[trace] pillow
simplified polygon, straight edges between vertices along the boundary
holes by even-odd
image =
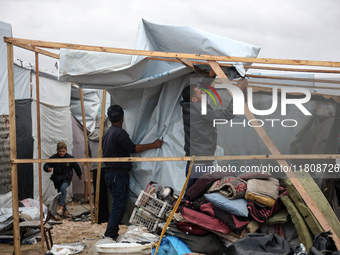
[[[243,198],[231,200],[218,193],[209,193],[211,194],[206,194],[204,195],[207,200],[215,207],[224,211],[226,211],[237,216],[249,217],[248,216],[249,212],[247,206],[247,201]]]

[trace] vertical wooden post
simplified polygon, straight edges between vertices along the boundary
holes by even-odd
[[[15,101],[14,78],[14,72],[13,49],[13,43],[7,43],[7,53],[8,75],[8,86],[9,108],[10,135],[10,159],[12,160],[17,158],[16,135],[16,130],[15,107]],[[18,194],[17,163],[11,163],[11,173],[12,195],[13,222],[14,250],[14,255],[20,255],[20,240],[19,217],[19,209]]]
[[[98,158],[101,158],[102,156],[102,138],[104,130],[105,113],[106,97],[106,90],[103,90],[102,104],[101,109],[101,117],[100,134],[99,141]],[[93,185],[96,185],[95,204],[95,222],[98,223],[99,209],[99,198],[101,174],[101,162],[98,162],[97,169],[97,175],[96,184]]]
[[[36,92],[37,122],[37,129],[38,159],[41,159],[41,135],[40,114],[40,97],[39,76],[39,53],[35,52],[35,56],[36,82]],[[41,162],[38,163],[39,183],[39,195],[40,211],[41,231],[41,239],[42,253],[44,253],[44,233],[43,216],[43,212],[42,191],[42,177]]]
[[[81,102],[81,106],[83,123],[84,138],[85,146],[86,158],[89,158],[88,142],[87,135],[86,123],[85,112],[84,101],[82,88],[80,87],[79,86],[79,90]],[[93,208],[91,190],[91,185],[90,178],[91,180],[90,173],[90,163],[88,162],[86,162],[87,172],[88,179],[87,184],[88,192],[89,190],[90,208],[91,221],[92,225],[94,223],[93,216]]]

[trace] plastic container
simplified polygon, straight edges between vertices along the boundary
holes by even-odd
[[[163,219],[168,211],[172,209],[172,206],[166,202],[163,201],[142,190],[137,199],[135,203],[136,206],[140,208],[144,209],[153,214],[157,217]]]
[[[117,254],[121,255],[124,254],[135,255],[146,254],[150,255],[152,251],[152,244],[140,245],[141,244],[131,243],[113,243],[109,244],[98,244],[96,247],[96,251],[97,251],[99,255],[104,255]]]
[[[158,225],[161,221],[161,220],[157,218],[150,213],[142,209],[138,208],[134,208],[134,210],[130,218],[129,222],[132,224],[138,225],[142,225],[146,227],[150,232],[154,232],[154,234],[157,230]]]

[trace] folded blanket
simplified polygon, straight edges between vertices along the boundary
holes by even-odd
[[[272,207],[274,204],[279,194],[279,182],[277,179],[273,178],[268,178],[266,179],[252,179],[248,180],[247,184],[247,188],[245,198],[250,201],[253,201],[266,206]]]
[[[209,174],[211,173],[207,174],[206,174],[199,178],[190,188],[186,193],[185,196],[186,197],[191,201],[193,201],[202,196],[206,193],[206,192],[216,180],[220,179],[220,173],[215,173]]]
[[[243,180],[235,177],[231,177],[229,176],[214,182],[208,191],[208,193],[217,192],[218,192],[224,196],[229,199],[234,199],[243,198],[245,194],[247,187],[247,183]]]
[[[248,205],[247,206],[251,215],[254,219],[255,220],[261,223],[263,223],[271,216],[277,212],[282,208],[283,204],[281,200],[280,201],[280,196],[284,196],[288,194],[286,189],[280,186],[279,191],[279,195],[274,204],[271,208],[267,207],[262,207],[258,205],[251,201],[248,201]]]
[[[185,220],[203,228],[210,230],[213,230],[224,234],[228,234],[230,232],[230,228],[227,225],[217,218],[213,217],[206,213],[194,209],[194,207],[189,208],[185,205],[179,208],[179,209],[183,216]]]

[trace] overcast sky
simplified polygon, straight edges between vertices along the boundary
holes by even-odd
[[[12,25],[13,37],[58,42],[73,43],[123,48],[134,48],[138,26],[142,18],[157,23],[169,25],[185,25],[190,26],[229,38],[262,47],[258,57],[293,59],[332,61],[340,61],[340,0],[238,0],[234,1],[220,0],[199,1],[195,0],[146,0],[142,1],[132,0],[99,0],[95,1],[83,0],[39,0],[0,0],[0,20]],[[34,56],[33,52],[15,49],[15,57],[30,62],[34,62]],[[52,69],[55,61],[47,57],[41,57],[41,66]]]

